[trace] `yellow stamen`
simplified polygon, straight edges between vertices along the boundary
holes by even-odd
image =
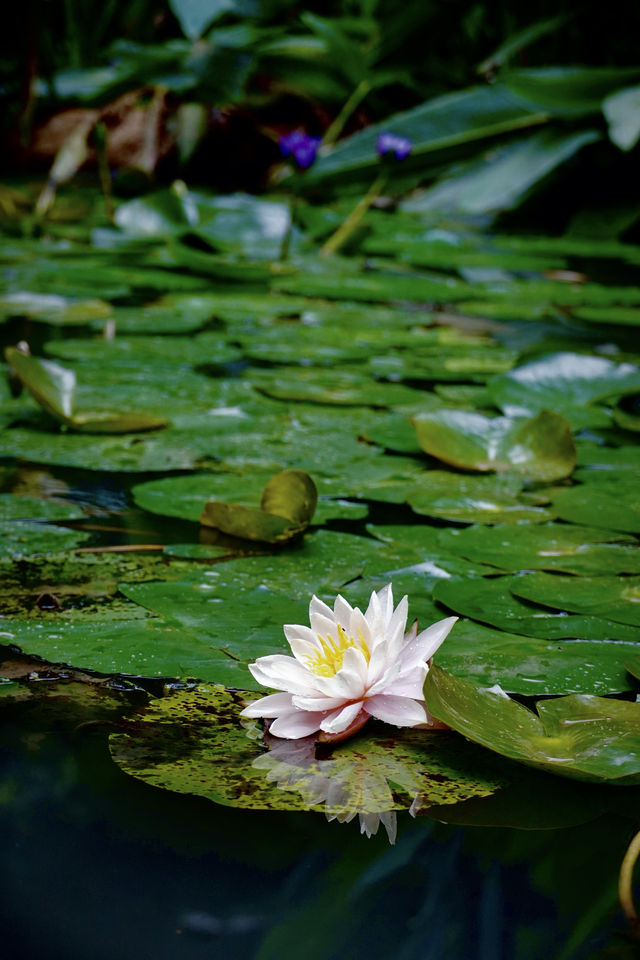
[[[337,628],[338,639],[336,641],[330,634],[325,638],[318,634],[318,639],[321,649],[306,658],[311,671],[319,676],[332,677],[341,669],[346,650],[352,647],[360,650],[369,664],[370,652],[361,631],[358,638],[349,637],[342,626],[338,623]]]

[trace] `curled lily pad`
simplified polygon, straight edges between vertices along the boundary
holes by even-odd
[[[630,659],[625,662],[625,666],[626,670],[634,676],[638,680],[640,680],[640,656],[637,656]]]
[[[158,429],[167,425],[168,420],[143,413],[111,411],[88,412],[75,410],[76,378],[74,371],[48,360],[28,355],[14,347],[6,347],[5,356],[11,368],[39,405],[68,428],[87,433],[131,433]]]
[[[576,452],[569,422],[561,415],[545,409],[532,418],[486,417],[478,413],[452,409],[442,409],[418,414],[412,418],[421,448],[430,455],[461,469],[501,472],[510,471],[535,480],[550,481],[562,479],[570,475],[576,463]]]
[[[260,511],[235,504],[228,504],[218,501],[211,501],[206,504],[200,518],[200,523],[218,529],[227,534],[238,537],[272,543],[290,539],[304,531],[312,518],[317,504],[317,490],[312,478],[303,470],[286,470],[272,477],[263,490]]]
[[[374,815],[397,809],[424,808],[436,803],[450,804],[474,796],[489,796],[505,782],[498,765],[479,767],[477,750],[448,734],[409,730],[395,732],[392,740],[385,729],[368,730],[354,742],[341,744],[317,757],[310,737],[300,741],[280,741],[267,751],[259,739],[248,737],[247,724],[238,717],[245,698],[252,696],[218,686],[202,687],[157,700],[147,709],[141,719],[130,724],[126,733],[112,735],[110,742],[112,757],[124,771],[159,788],[202,796],[221,804],[254,809],[323,810],[329,817],[347,820],[358,814]]]
[[[537,714],[511,699],[500,690],[481,688],[434,665],[429,672],[425,685],[425,696],[428,709],[433,715],[470,739],[501,755],[558,775],[580,780],[632,785],[640,784],[640,704],[586,695],[575,695],[542,701],[537,704]]]

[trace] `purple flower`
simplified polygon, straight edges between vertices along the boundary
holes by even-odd
[[[412,148],[412,141],[405,137],[400,136],[390,132],[383,132],[378,134],[376,147],[378,155],[382,157],[392,152],[398,162],[407,158],[411,152]]]
[[[287,157],[291,156],[297,165],[301,170],[305,170],[312,166],[315,160],[319,146],[322,138],[310,136],[301,130],[295,130],[280,137],[279,144],[281,153],[283,157]]]

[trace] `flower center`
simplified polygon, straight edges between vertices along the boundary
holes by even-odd
[[[370,652],[360,630],[359,637],[355,638],[348,636],[342,626],[337,624],[337,640],[330,635],[325,638],[318,634],[318,639],[321,648],[307,658],[309,669],[318,676],[332,677],[341,669],[346,650],[352,647],[361,650],[368,664],[370,659]]]

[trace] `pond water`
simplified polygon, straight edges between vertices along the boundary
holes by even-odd
[[[289,260],[274,261],[273,237],[260,260],[258,201],[242,199],[236,221],[226,210],[224,252],[158,216],[166,207],[158,196],[141,201],[157,230],[113,229],[85,204],[29,239],[7,235],[0,249],[2,337],[8,363],[0,417],[0,641],[0,795],[6,823],[1,853],[3,939],[14,958],[147,957],[330,958],[626,958],[637,954],[616,895],[620,863],[640,820],[638,468],[640,288],[632,286],[639,248],[586,240],[485,235],[467,224],[436,224],[421,215],[371,210],[351,256],[321,259],[302,230],[293,234]],[[428,710],[453,730],[401,730],[373,721],[343,745],[278,740],[238,714],[260,691],[246,665],[257,657],[287,652],[282,623],[306,624],[312,593],[331,604],[338,593],[361,608],[390,581],[423,627],[453,614],[461,617],[437,653],[425,687]]]

